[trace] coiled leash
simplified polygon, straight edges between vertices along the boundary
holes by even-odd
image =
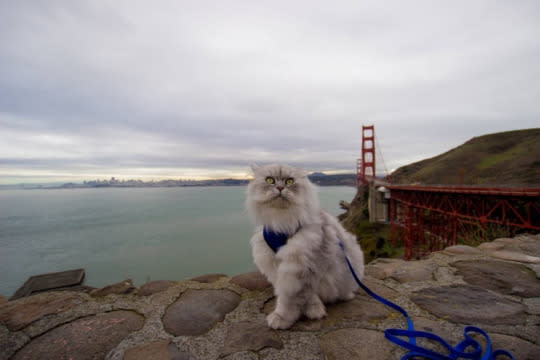
[[[415,357],[419,357],[432,360],[455,360],[459,359],[486,360],[495,360],[499,356],[505,356],[512,360],[515,360],[511,353],[505,350],[498,350],[492,351],[492,346],[491,339],[485,331],[477,327],[471,326],[464,327],[464,339],[457,346],[453,347],[446,341],[437,335],[427,332],[414,330],[414,325],[406,310],[394,303],[376,294],[361,282],[354,270],[349,259],[346,254],[344,247],[340,240],[339,245],[343,252],[350,271],[358,285],[369,295],[385,305],[394,309],[403,315],[407,320],[408,329],[385,329],[385,336],[388,340],[410,351],[402,357],[401,360],[413,359]],[[270,248],[276,253],[282,246],[286,245],[289,235],[284,233],[274,232],[264,227],[263,232],[264,239]],[[444,354],[419,346],[416,341],[417,338],[422,338],[436,342],[443,346],[449,353]],[[475,333],[480,334],[485,338],[486,344],[486,350],[484,353],[481,345],[470,336]],[[472,351],[465,351],[470,347]],[[409,341],[402,340],[407,337]]]
[[[385,329],[385,336],[388,340],[410,351],[402,357],[401,360],[412,359],[416,357],[435,360],[455,360],[460,358],[478,360],[495,360],[499,356],[505,356],[513,360],[515,360],[511,353],[505,350],[498,350],[492,351],[492,346],[491,339],[485,331],[477,327],[467,325],[464,329],[464,338],[457,346],[453,347],[446,341],[437,335],[427,332],[414,330],[414,325],[406,310],[386,299],[376,294],[361,282],[354,270],[345,252],[344,245],[340,242],[339,244],[345,256],[346,261],[351,272],[355,280],[358,284],[365,292],[378,301],[394,309],[406,317],[407,321],[408,329]],[[446,355],[417,345],[416,338],[424,338],[438,343],[444,347],[448,352]],[[484,353],[480,343],[470,337],[474,333],[482,335],[485,339],[487,345]],[[401,338],[409,338],[408,342]],[[465,351],[470,348],[470,351]]]

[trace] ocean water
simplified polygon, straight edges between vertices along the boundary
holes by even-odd
[[[209,273],[223,273],[233,275],[254,270],[249,243],[253,227],[244,209],[245,187],[176,187],[172,188],[105,188],[71,189],[0,190],[0,294],[9,297],[32,275],[78,268],[86,269],[85,285],[101,287],[130,277],[137,286],[149,281],[161,279],[178,280]],[[339,200],[351,201],[357,189],[350,187],[319,187],[319,193],[322,207],[335,215],[340,214]]]

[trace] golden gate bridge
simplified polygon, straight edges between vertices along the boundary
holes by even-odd
[[[380,178],[376,176],[376,159],[375,155],[376,141],[374,125],[362,127],[362,156],[357,161],[357,186],[370,188],[370,201],[374,206],[370,206],[370,218],[376,219],[371,213],[377,211],[376,201],[371,198],[383,193],[387,195],[379,202],[387,213],[382,217],[391,225],[391,240],[394,247],[402,243],[404,247],[404,256],[407,260],[420,258],[434,251],[441,250],[448,246],[455,245],[461,241],[469,244],[474,239],[486,240],[490,229],[502,229],[511,234],[529,231],[535,233],[540,231],[540,188],[514,187],[493,187],[440,185],[402,184],[393,184],[386,170],[386,177]]]

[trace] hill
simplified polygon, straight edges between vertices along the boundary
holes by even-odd
[[[391,182],[398,184],[405,184],[410,183],[462,185],[540,186],[540,128],[535,128],[490,134],[473,138],[462,145],[440,155],[398,168],[391,176]]]
[[[320,172],[316,172],[309,175],[308,177],[311,182],[320,186],[356,186],[356,174],[325,174]]]

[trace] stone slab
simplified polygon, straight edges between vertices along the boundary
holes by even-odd
[[[329,324],[336,323],[339,321],[344,319],[365,322],[373,322],[377,320],[381,320],[389,316],[391,312],[390,308],[389,308],[373,299],[362,296],[358,296],[349,301],[341,302],[327,306],[327,311],[328,315],[323,321]]]
[[[447,341],[452,344],[456,344],[463,340],[463,334],[461,329],[457,334],[453,330],[457,326],[442,319],[431,319],[424,317],[413,317],[414,325],[415,329],[421,331],[429,332],[435,334],[439,336]],[[431,341],[423,341],[421,338],[417,339],[419,344],[427,343],[426,347],[430,348],[437,349],[437,344]],[[403,328],[405,328],[407,324],[403,323]],[[446,353],[443,349],[439,349],[444,353]]]
[[[342,329],[330,332],[320,337],[319,343],[322,350],[328,360],[359,359],[391,359],[394,346],[385,338],[384,333],[380,331],[352,328],[348,329]]]
[[[123,360],[191,360],[196,359],[186,352],[184,352],[179,350],[175,344],[170,342],[170,340],[162,340],[135,347],[127,350],[124,355]]]
[[[399,259],[383,258],[379,258],[369,263],[365,268],[365,275],[370,276],[374,278],[382,280],[387,279],[391,275],[393,271],[403,266],[407,263],[403,260]]]
[[[454,285],[440,287],[423,289],[412,294],[411,300],[423,309],[433,314],[438,317],[457,323],[463,324],[514,325],[521,325],[525,323],[526,313],[526,306],[522,304],[504,298],[482,288],[468,285]]]
[[[11,356],[29,342],[29,337],[21,331],[14,333],[10,333],[6,327],[0,326],[0,359],[4,360],[11,359]]]
[[[219,273],[216,273],[212,274],[207,274],[195,277],[189,280],[194,281],[202,283],[212,283],[217,281],[223,278],[225,278],[228,276],[225,274]]]
[[[528,255],[523,253],[519,252],[504,250],[500,250],[490,253],[491,256],[498,259],[514,261],[518,262],[527,263],[540,264],[540,257]]]
[[[0,323],[5,325],[11,331],[19,331],[32,323],[48,315],[58,314],[68,310],[87,301],[82,295],[63,293],[48,293],[33,296],[23,301],[11,302],[0,311]]]
[[[434,280],[434,272],[437,266],[433,262],[422,260],[418,261],[412,261],[406,262],[400,266],[393,269],[390,274],[390,278],[391,278],[401,283]]]
[[[66,359],[79,360],[100,360],[121,341],[132,332],[142,328],[145,319],[140,315],[131,311],[114,311],[108,313],[82,318],[54,329],[33,340],[17,353],[11,360],[33,359],[48,360]]]
[[[527,307],[527,312],[530,314],[536,315],[540,315],[540,297],[538,298],[534,298],[524,299],[523,302]]]
[[[261,272],[255,271],[256,272],[251,272],[235,276],[229,281],[232,283],[247,289],[250,290],[263,290],[272,286],[271,284]]]
[[[226,314],[235,309],[241,299],[239,295],[229,290],[194,290],[190,289],[181,295],[180,298],[173,303],[167,308],[162,320],[166,331],[176,336],[187,335],[200,335],[208,331],[218,322],[223,320]]]
[[[90,295],[96,297],[101,297],[106,296],[112,294],[126,294],[134,292],[136,289],[131,279],[127,279],[120,282],[103,287],[103,288],[91,291]]]
[[[50,273],[32,276],[14,293],[10,300],[13,300],[28,296],[35,293],[60,288],[74,286],[81,284],[85,275],[85,269],[73,269],[75,270],[70,270],[59,272]]]
[[[540,297],[540,281],[532,270],[523,265],[499,261],[480,260],[466,261],[456,261],[450,265],[458,269],[456,274],[462,276],[467,283],[495,291],[502,294],[515,295],[527,298],[536,297]]]
[[[166,290],[170,287],[176,283],[174,281],[164,280],[153,280],[155,281],[150,281],[141,286],[141,287],[137,293],[137,295],[144,296],[149,296],[159,292],[165,291]]]
[[[504,249],[505,245],[504,243],[490,242],[484,242],[486,243],[481,243],[481,244],[477,246],[477,249],[488,252],[496,251],[499,250]]]
[[[327,316],[319,320],[311,320],[303,317],[291,327],[290,331],[316,331],[333,326],[345,320],[358,322],[373,323],[387,318],[391,312],[388,307],[372,299],[362,295],[357,295],[354,299],[347,301],[326,305]],[[265,304],[263,308],[263,313],[269,314],[274,310],[276,302],[275,296]]]
[[[529,238],[527,237],[522,240],[521,244],[519,244],[519,248],[523,253],[537,257],[540,257],[540,237],[534,238],[533,237]]]
[[[277,332],[269,327],[264,323],[257,323],[249,321],[244,321],[231,325],[228,330],[223,349],[221,351],[221,356],[226,356],[235,353],[245,351],[258,351],[264,348],[271,347],[277,349],[283,349],[283,344]]]
[[[477,248],[465,245],[456,245],[445,248],[444,251],[445,252],[457,255],[461,255],[465,254],[470,255],[477,255],[482,253],[482,251]]]
[[[373,278],[369,276],[365,276],[362,281],[367,287],[375,293],[385,298],[389,299],[393,298],[398,295],[398,292],[390,288],[389,287],[378,282]],[[369,296],[364,290],[358,289],[356,293],[359,295]]]
[[[260,360],[260,359],[257,353],[252,352],[248,351],[245,351],[241,352],[235,353],[218,359],[223,360]],[[274,360],[281,360],[279,359],[271,359]]]
[[[527,266],[536,274],[537,278],[540,278],[540,264],[528,264]]]
[[[489,335],[493,343],[493,350],[504,349],[508,351],[513,355],[516,360],[536,360],[540,359],[540,346],[534,344],[524,340],[511,336],[499,334],[493,334]]]

